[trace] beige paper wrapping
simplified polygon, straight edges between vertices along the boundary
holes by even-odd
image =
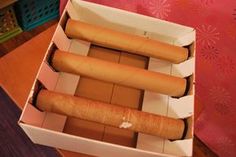
[[[139,36],[121,32],[113,30],[103,27],[86,23],[80,21],[76,21],[69,18],[66,27],[65,32],[69,37],[73,38],[77,38],[89,41],[94,44],[106,47],[120,50],[128,52],[145,56],[157,58],[169,61],[175,63],[180,63],[188,58],[188,49],[186,48],[176,46],[168,44],[155,40]]]
[[[105,103],[88,99],[62,94],[57,93],[46,90],[41,90],[37,97],[36,106],[40,109],[44,111],[52,112],[86,120],[92,121],[112,126],[127,129],[134,131],[148,134],[168,139],[180,139],[183,135],[185,125],[183,120],[175,119],[153,114],[144,112],[129,108]]]
[[[52,65],[56,70],[70,73],[89,77],[105,81],[127,86],[146,90],[160,93],[172,96],[183,96],[185,92],[186,86],[186,79],[181,78],[168,75],[143,69],[106,61],[85,56],[77,55],[71,53],[65,52],[58,50],[57,49],[52,59]]]

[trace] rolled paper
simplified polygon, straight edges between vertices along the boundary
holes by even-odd
[[[107,47],[124,51],[145,56],[157,58],[169,61],[175,63],[179,63],[186,60],[188,57],[188,49],[182,47],[176,46],[161,42],[156,40],[127,33],[117,31],[96,25],[89,24],[81,21],[71,20],[73,19],[68,19],[66,27],[65,32],[69,37],[73,38],[77,38],[89,41],[96,45]]]
[[[91,57],[78,55],[58,50],[56,50],[52,59],[52,65],[56,70],[69,73],[85,76],[105,81],[127,86],[139,89],[141,89],[164,94],[177,97],[184,95],[186,87],[186,79],[168,75],[166,74],[150,71],[143,69],[121,64],[105,61]]]
[[[73,117],[96,122],[111,126],[120,128],[127,129],[138,132],[173,140],[182,138],[185,126],[184,121],[180,119],[176,119],[158,115],[140,111],[126,107],[119,106],[83,98],[54,92],[46,90],[40,90],[37,97],[36,101],[36,105],[40,110],[44,111],[51,112]]]

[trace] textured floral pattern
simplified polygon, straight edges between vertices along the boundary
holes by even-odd
[[[187,12],[190,12],[191,14],[192,15],[188,17],[192,18],[199,15],[201,11],[202,13],[203,9],[203,6],[201,5],[195,5],[197,4],[193,1],[191,0],[176,0],[174,4],[179,10],[181,10],[182,15],[184,16],[184,12],[185,14],[187,8]],[[184,17],[183,19],[185,19]]]
[[[213,86],[209,91],[209,98],[212,104],[211,108],[212,110],[211,114],[212,114],[213,119],[217,119],[220,118],[220,120],[223,119],[222,116],[231,116],[232,112],[232,98],[231,93],[229,93],[228,89],[225,88],[220,86]]]
[[[232,14],[234,18],[235,21],[236,19],[236,8],[234,9],[233,10],[233,14]]]
[[[213,4],[215,0],[200,0],[200,3],[207,5],[209,5]]]
[[[216,44],[216,43],[219,39],[219,33],[216,28],[216,27],[209,25],[205,25],[203,24],[201,25],[196,28],[197,32],[197,40],[198,44],[200,44],[204,46],[208,46]]]
[[[155,17],[159,18],[160,19],[164,19],[168,16],[171,11],[170,4],[168,0],[143,0],[142,3],[142,4],[148,11],[152,15]]]
[[[233,60],[234,59],[228,56],[223,56],[219,58],[217,64],[216,62],[217,67],[221,73],[223,73],[225,75],[231,75],[234,71],[235,73],[235,67],[236,69],[235,65],[235,61]]]
[[[214,86],[210,88],[208,94],[209,92],[209,97],[211,101],[211,102],[216,103],[227,104],[231,102],[231,96],[227,89],[223,88],[225,87],[218,86]]]
[[[231,39],[236,40],[236,28],[235,30],[236,26],[236,12],[235,15],[235,22],[230,24],[227,26],[226,27],[225,32],[227,35],[227,37],[228,35]]]
[[[199,53],[201,53],[201,56],[207,61],[212,61],[216,60],[219,56],[219,52],[217,48],[214,46],[208,45],[203,46],[200,50]]]
[[[216,113],[217,113],[223,116],[228,115],[231,113],[230,106],[230,104],[221,103],[219,102],[220,103],[216,103],[215,102],[214,107],[216,111]]]
[[[231,138],[227,137],[220,137],[216,139],[216,149],[218,149],[220,153],[219,155],[221,156],[234,157],[235,157],[235,156],[234,152],[230,151],[227,150],[231,149],[235,149],[236,147],[235,143],[234,142]]]
[[[218,154],[221,157],[235,157],[236,155],[236,105],[236,96],[234,96],[236,92],[236,27],[236,0],[227,0],[223,1],[217,0],[118,0],[114,1],[108,0],[88,0],[90,1],[126,10],[131,11],[185,25],[195,28],[197,32],[196,77],[196,99],[204,105],[203,110],[200,115],[195,124],[196,129],[195,130],[196,135]]]

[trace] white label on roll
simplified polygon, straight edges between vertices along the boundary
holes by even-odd
[[[132,124],[128,122],[122,122],[122,124],[118,127],[121,128],[128,128],[132,126]]]

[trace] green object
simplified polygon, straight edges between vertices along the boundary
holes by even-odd
[[[1,9],[0,10],[0,43],[1,43],[13,37],[22,32],[21,28],[18,25],[13,7],[12,5],[5,7]]]
[[[17,18],[20,25],[23,30],[30,30],[52,19],[54,19],[58,17],[59,15],[59,0],[18,0],[15,7]]]

